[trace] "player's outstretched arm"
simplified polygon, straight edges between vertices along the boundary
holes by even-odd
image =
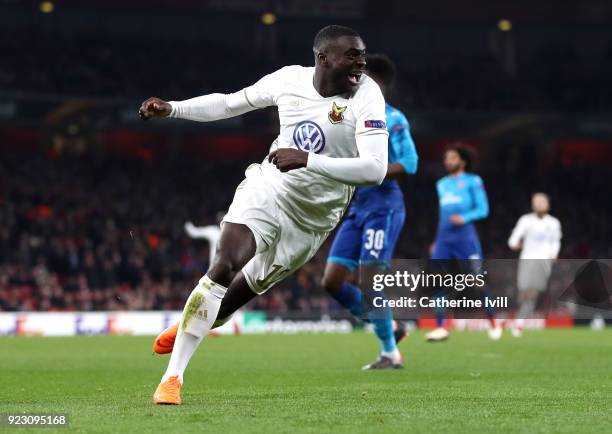
[[[237,116],[256,109],[258,109],[248,101],[245,90],[230,94],[224,94],[216,93],[197,97],[182,101],[171,101],[167,102],[157,98],[150,98],[144,101],[139,111],[141,119],[145,120],[158,117],[167,117],[178,118],[202,122],[209,122]]]
[[[164,101],[158,98],[149,98],[142,104],[139,114],[143,120],[156,117],[171,117],[203,122],[209,122],[238,116],[250,111],[275,105],[283,78],[287,68],[283,68],[273,73],[265,76],[253,85],[234,93],[227,94],[215,93],[201,96],[182,101]]]
[[[199,239],[199,238],[208,240],[210,242],[213,237],[218,229],[218,227],[214,226],[208,226],[200,227],[196,226],[191,222],[186,222],[184,226],[185,230],[190,238]]]

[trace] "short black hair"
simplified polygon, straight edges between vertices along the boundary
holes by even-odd
[[[467,171],[471,170],[474,166],[476,162],[476,151],[471,147],[461,143],[454,143],[449,145],[445,149],[445,154],[449,151],[455,151],[459,156],[465,163],[465,170]]]
[[[379,53],[372,54],[368,54],[366,60],[366,70],[369,75],[376,77],[384,86],[388,88],[392,85],[396,75],[396,68],[395,64],[387,55]]]
[[[314,39],[313,48],[315,52],[319,50],[325,46],[328,42],[336,39],[343,36],[360,37],[360,35],[354,30],[348,27],[339,25],[330,25],[321,29],[316,35]]]

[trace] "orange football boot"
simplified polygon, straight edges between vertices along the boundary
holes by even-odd
[[[173,376],[164,382],[159,384],[153,396],[153,403],[157,405],[180,405],[181,403],[180,390],[182,386],[177,376]]]
[[[176,323],[162,331],[156,338],[153,345],[153,351],[158,354],[167,354],[172,352],[174,344],[177,334],[179,323]]]

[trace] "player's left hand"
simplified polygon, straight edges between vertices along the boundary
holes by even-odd
[[[308,153],[300,150],[289,148],[281,148],[283,149],[278,149],[270,153],[268,157],[268,161],[275,165],[281,172],[285,172],[296,169],[306,167],[308,160]]]
[[[451,223],[452,223],[455,225],[462,225],[465,223],[464,219],[461,215],[457,214],[453,214],[450,218]]]

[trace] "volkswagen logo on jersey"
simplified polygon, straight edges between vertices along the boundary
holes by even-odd
[[[306,152],[313,152],[318,153],[325,147],[325,137],[321,128],[315,123],[311,121],[302,121],[296,125],[293,136],[294,142],[299,149]]]

